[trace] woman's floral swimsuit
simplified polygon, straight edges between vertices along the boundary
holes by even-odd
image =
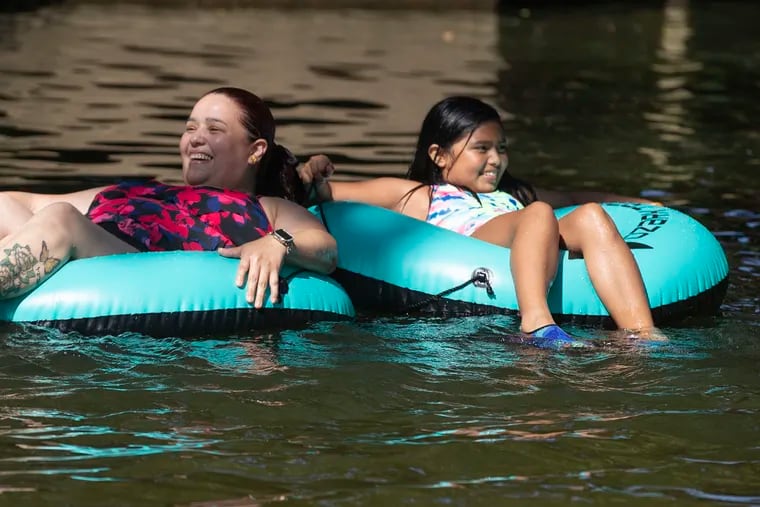
[[[87,212],[88,219],[141,251],[198,250],[215,250],[220,247],[237,246],[259,238],[272,231],[272,227],[258,199],[248,193],[205,186],[184,186],[166,185],[154,180],[123,181],[106,188],[95,197]]]

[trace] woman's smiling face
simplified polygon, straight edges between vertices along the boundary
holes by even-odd
[[[501,123],[495,122],[485,122],[471,133],[464,136],[458,140],[445,152],[441,154],[440,162],[444,180],[448,183],[464,187],[478,193],[494,192],[508,165],[508,158],[506,148],[506,141]]]
[[[180,149],[184,181],[190,185],[206,185],[222,188],[234,189],[249,192],[253,187],[253,171],[249,168],[248,158],[253,149],[253,142],[250,138],[241,121],[241,110],[233,100],[222,94],[212,93],[201,98],[195,105],[188,119],[180,141]]]

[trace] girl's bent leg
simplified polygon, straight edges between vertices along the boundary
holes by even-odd
[[[23,228],[0,240],[0,298],[9,298],[25,293],[37,286],[70,259],[137,251],[132,247],[92,223],[74,207],[67,203],[54,203],[41,210],[28,220]]]
[[[559,232],[569,250],[582,252],[592,284],[600,298],[618,327],[630,329],[639,329],[652,328],[654,324],[640,272],[631,251],[617,230],[613,221],[600,205],[592,203],[583,205],[559,220]]]
[[[481,227],[472,236],[511,249],[511,269],[521,316],[521,331],[529,333],[554,322],[549,309],[546,297],[551,282],[556,274],[558,258],[559,228],[552,209],[547,203],[535,202],[521,210],[494,218]]]

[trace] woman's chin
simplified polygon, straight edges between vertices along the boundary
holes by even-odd
[[[184,178],[185,182],[189,185],[200,185],[207,184],[208,178],[209,180],[207,171],[196,168],[194,169],[191,165],[184,173]]]

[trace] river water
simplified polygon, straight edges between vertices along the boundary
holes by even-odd
[[[550,189],[602,189],[654,198],[694,216],[716,234],[730,259],[730,283],[721,316],[696,318],[664,329],[671,341],[648,349],[603,348],[592,354],[550,353],[501,342],[498,332],[515,325],[508,317],[445,320],[402,317],[316,324],[303,330],[195,341],[129,335],[88,338],[14,326],[0,327],[0,505],[341,505],[609,505],[760,505],[760,305],[759,188],[760,45],[756,25],[760,9],[751,2],[612,3],[502,11],[320,10],[124,5],[69,3],[16,14],[0,14],[0,188],[63,192],[138,174],[179,181],[177,140],[195,98],[215,86],[234,85],[252,89],[269,101],[279,124],[278,139],[301,157],[325,152],[337,162],[344,178],[404,174],[424,112],[444,95],[464,93],[488,99],[505,114],[512,172]]]

